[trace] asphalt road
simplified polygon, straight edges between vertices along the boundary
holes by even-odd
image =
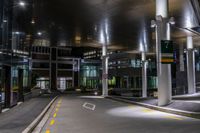
[[[57,99],[51,114],[43,129],[42,133],[200,133],[200,120],[171,114],[161,112],[134,105],[119,102],[108,99],[103,99],[99,97],[81,96],[74,96],[64,95]]]
[[[53,98],[55,96],[42,96],[40,97],[34,98],[27,101],[18,106],[17,106],[6,112],[0,114],[0,133],[20,133],[37,117],[48,104]]]

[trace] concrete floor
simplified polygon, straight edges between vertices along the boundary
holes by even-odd
[[[173,97],[172,103],[169,103],[171,104],[165,106],[165,107],[173,109],[179,109],[177,110],[187,111],[191,112],[200,113],[200,97],[199,95],[197,96],[198,95],[191,97],[179,97],[181,96],[174,98]],[[154,98],[142,98],[128,97],[116,96],[112,96],[114,97],[122,99],[129,100],[135,102],[143,103],[151,105],[153,105],[157,106],[158,104],[158,99]]]
[[[64,95],[57,99],[55,106],[46,124],[43,129],[42,133],[200,133],[200,120],[175,115],[156,111],[142,107],[114,101],[107,99],[103,99],[99,97],[81,96],[74,96]]]

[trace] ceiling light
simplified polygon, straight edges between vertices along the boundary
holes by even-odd
[[[19,2],[19,6],[23,7],[27,4],[25,2],[21,1]]]

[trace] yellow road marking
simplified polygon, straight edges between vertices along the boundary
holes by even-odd
[[[52,126],[55,122],[55,120],[51,120],[50,125]]]
[[[166,116],[166,118],[168,118],[178,120],[182,120],[184,119],[179,117],[173,116]]]
[[[53,117],[55,118],[57,115],[57,113],[54,113]]]
[[[50,130],[46,130],[46,132],[44,133],[50,133]]]
[[[57,104],[57,107],[60,107],[61,105],[62,104]]]
[[[142,111],[146,113],[153,112],[153,110],[147,109],[142,109]]]
[[[135,108],[135,106],[134,105],[130,105],[127,107],[131,108]]]
[[[56,110],[57,113],[59,109],[59,108],[54,109]]]
[[[60,104],[62,101],[63,100],[59,100],[58,103]]]

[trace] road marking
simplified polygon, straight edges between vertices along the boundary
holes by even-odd
[[[53,117],[55,118],[57,115],[57,113],[54,113]]]
[[[59,108],[56,108],[55,111],[58,112],[59,110]]]
[[[62,99],[58,101],[59,105],[62,101]]]
[[[141,110],[145,113],[149,113],[154,111],[153,110],[147,109],[143,109]]]
[[[83,107],[87,109],[92,110],[94,111],[96,107],[96,105],[94,104],[85,102],[83,105]]]
[[[53,118],[50,123],[50,126],[54,125],[55,121]]]
[[[61,105],[62,104],[57,104],[58,109]]]
[[[173,116],[166,116],[166,118],[168,118],[178,120],[182,120],[184,119],[179,117]]]
[[[51,133],[50,130],[46,130],[46,132],[44,133]]]
[[[135,105],[128,105],[128,107],[135,107]]]

